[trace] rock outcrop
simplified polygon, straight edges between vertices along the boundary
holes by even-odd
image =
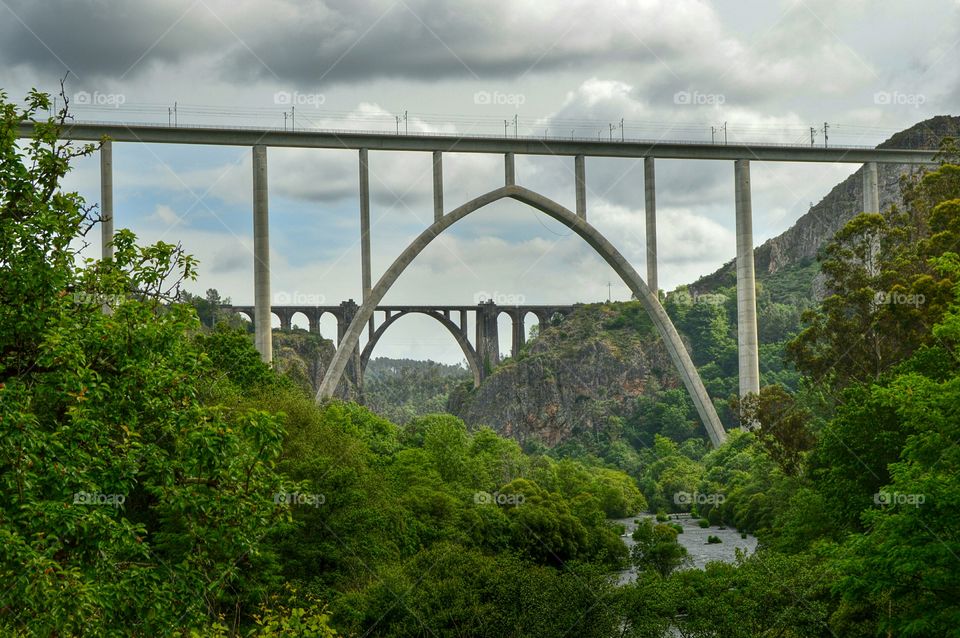
[[[475,390],[464,388],[451,396],[448,409],[472,427],[486,425],[521,442],[537,440],[548,446],[553,446],[576,435],[601,431],[607,427],[610,416],[623,413],[628,401],[642,394],[653,394],[657,389],[677,387],[679,382],[665,348],[637,302],[631,302],[632,311],[601,304],[580,306],[560,324],[549,328],[528,344],[518,358],[505,361]]]

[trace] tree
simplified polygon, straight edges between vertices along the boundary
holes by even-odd
[[[246,610],[274,569],[260,540],[288,517],[272,496],[289,488],[271,466],[280,452],[284,432],[275,416],[258,410],[232,410],[203,402],[221,377],[201,345],[190,337],[200,328],[194,310],[176,302],[180,282],[194,277],[195,261],[177,246],[161,243],[140,248],[133,234],[122,229],[113,236],[114,259],[80,261],[78,249],[98,218],[76,193],[63,192],[60,183],[74,159],[94,151],[92,144],[80,148],[58,140],[67,107],[54,120],[37,120],[37,114],[50,108],[50,97],[33,91],[21,109],[0,96],[0,521],[0,576],[5,584],[0,595],[0,627],[6,635],[165,635],[183,628],[202,626],[219,614]],[[22,147],[16,142],[20,124],[32,125],[32,138]],[[252,347],[236,353],[240,359],[257,357]]]
[[[678,534],[676,530],[664,524],[657,523],[646,517],[637,526],[632,535],[635,543],[631,549],[631,554],[634,565],[640,570],[648,570],[653,571],[662,577],[666,577],[673,571],[687,562],[688,552],[677,540]]]
[[[732,409],[739,414],[740,423],[753,425],[753,432],[770,456],[786,475],[795,476],[801,471],[803,454],[813,447],[815,440],[807,425],[811,413],[797,405],[795,399],[780,385],[770,385],[761,389],[759,395],[750,394],[742,399],[735,397],[732,401]]]
[[[960,244],[960,225],[956,213],[960,197],[960,165],[943,164],[940,168],[904,184],[904,208],[893,207],[882,214],[860,214],[845,225],[827,247],[821,265],[830,294],[818,309],[805,312],[803,318],[807,325],[788,346],[788,352],[800,371],[819,382],[823,388],[834,392],[854,382],[873,380],[908,357],[919,347],[932,342],[930,327],[939,321],[952,298],[952,278],[936,272],[931,261]]]

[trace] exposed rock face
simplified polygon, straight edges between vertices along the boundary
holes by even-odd
[[[295,329],[290,331],[273,330],[273,341],[274,366],[279,372],[287,374],[305,389],[316,394],[326,369],[333,357],[335,350],[333,343],[319,335],[300,329]]]
[[[819,250],[829,242],[839,229],[863,210],[863,167],[837,185],[790,228],[779,236],[770,239],[755,249],[755,265],[758,278],[770,275],[816,257]],[[896,134],[877,148],[937,148],[940,139],[947,136],[960,137],[960,116],[937,116]],[[919,170],[909,165],[879,164],[878,169],[879,192],[881,211],[894,204],[901,205],[900,176]],[[729,286],[735,284],[735,262],[731,260],[713,274],[704,277],[690,286],[697,293],[709,292],[719,286]],[[815,282],[810,282],[815,299],[818,291]]]
[[[655,389],[677,387],[679,383],[666,350],[645,316],[638,316],[633,324],[620,327],[604,325],[617,312],[608,305],[582,305],[560,325],[550,328],[529,344],[518,360],[507,360],[475,391],[462,391],[451,396],[448,409],[462,418],[471,427],[486,425],[521,442],[538,440],[552,447],[580,432],[598,432],[606,428],[610,415],[623,413],[627,401],[642,394],[652,394]]]

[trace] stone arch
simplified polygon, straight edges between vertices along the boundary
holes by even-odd
[[[512,198],[543,212],[575,232],[608,263],[627,285],[642,304],[659,332],[693,402],[713,445],[718,446],[725,440],[726,434],[707,392],[674,326],[657,298],[637,272],[616,248],[597,230],[586,221],[558,203],[529,189],[515,185],[507,185],[484,194],[464,204],[437,220],[420,234],[397,258],[381,277],[354,317],[341,342],[348,348],[339,348],[328,368],[316,398],[318,402],[333,396],[348,362],[348,353],[355,347],[366,324],[383,297],[411,262],[439,235],[456,222],[474,212],[500,199]]]
[[[481,379],[481,372],[478,355],[465,334],[461,331],[459,326],[439,312],[432,312],[424,310],[411,310],[393,313],[382,323],[376,329],[373,335],[364,348],[360,357],[360,378],[362,379],[372,353],[381,337],[392,324],[402,317],[412,314],[420,314],[431,317],[439,322],[453,335],[465,356],[474,378],[474,387],[479,387]]]
[[[236,314],[241,315],[247,319],[252,325],[254,322],[254,313],[253,309],[239,309],[235,308],[231,310]]]
[[[311,315],[307,309],[301,308],[293,308],[289,314],[289,319],[292,329],[294,321],[298,315],[302,317],[306,320],[308,327],[308,331],[310,326]]]

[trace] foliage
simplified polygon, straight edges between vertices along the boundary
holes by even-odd
[[[652,570],[664,578],[687,561],[687,549],[677,542],[678,531],[670,526],[655,522],[648,518],[644,518],[637,526],[631,536],[635,542],[631,550],[631,555],[634,565],[640,570]]]

